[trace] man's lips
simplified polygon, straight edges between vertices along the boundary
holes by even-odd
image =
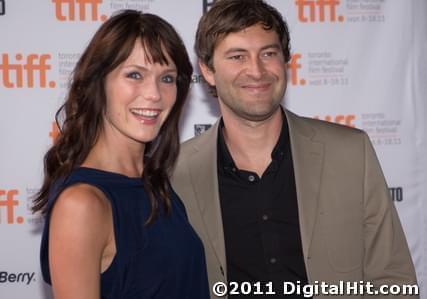
[[[249,84],[242,84],[241,87],[247,90],[255,92],[261,92],[265,91],[269,89],[271,85],[271,83],[253,83]]]

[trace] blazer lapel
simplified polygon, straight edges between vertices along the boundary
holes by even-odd
[[[305,259],[309,256],[312,237],[318,211],[318,196],[320,188],[321,175],[324,156],[324,147],[323,143],[314,140],[315,132],[313,128],[302,118],[294,114],[289,111],[285,110],[288,123],[293,161],[297,195],[299,218],[303,251]]]
[[[224,237],[220,203],[217,170],[217,142],[218,122],[200,138],[198,143],[194,145],[194,153],[189,168],[191,179],[201,214],[212,246],[225,275],[226,271],[226,263]]]

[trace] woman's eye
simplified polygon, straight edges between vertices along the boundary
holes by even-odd
[[[131,72],[127,74],[127,77],[133,79],[141,79],[142,77],[142,75],[138,72]]]
[[[161,80],[162,82],[167,83],[175,83],[176,80],[174,76],[172,75],[166,75],[162,77]]]

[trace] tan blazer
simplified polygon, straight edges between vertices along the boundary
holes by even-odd
[[[295,115],[289,111],[285,111],[288,123],[295,176],[302,246],[309,283],[321,282],[334,283],[341,281],[370,281],[376,285],[387,284],[416,284],[415,272],[404,234],[376,155],[367,135],[359,130]],[[173,187],[184,202],[191,223],[204,243],[212,299],[217,297],[212,294],[212,285],[219,281],[226,282],[226,256],[218,188],[217,165],[217,123],[205,133],[184,143],[182,147],[172,180]],[[332,298],[329,296],[321,297],[317,298]]]

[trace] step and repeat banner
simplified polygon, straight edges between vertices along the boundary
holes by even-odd
[[[299,114],[365,130],[373,142],[389,186],[392,199],[399,213],[416,268],[422,297],[427,299],[427,25],[427,0],[269,0],[286,17],[291,33],[292,59],[289,65],[289,83],[284,105]],[[199,17],[212,6],[213,0],[0,0],[0,299],[30,298],[34,299],[51,298],[50,287],[43,282],[40,271],[38,255],[43,218],[30,212],[32,196],[40,189],[42,178],[42,157],[59,133],[54,120],[55,113],[63,101],[66,93],[70,74],[81,53],[96,30],[113,12],[122,9],[135,9],[160,15],[175,26],[186,44],[195,68],[190,96],[186,105],[181,125],[182,141],[206,130],[219,116],[217,100],[208,95],[196,63],[193,47],[194,36]]]

